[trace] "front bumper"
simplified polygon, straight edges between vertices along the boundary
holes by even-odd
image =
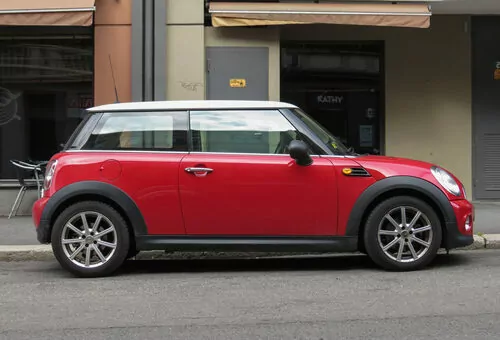
[[[450,202],[454,212],[456,220],[452,222],[447,222],[446,227],[446,236],[444,245],[446,249],[451,249],[465,247],[473,244],[474,240],[473,236],[474,224],[474,206],[467,200],[458,200]]]

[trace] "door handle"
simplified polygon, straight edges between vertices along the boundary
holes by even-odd
[[[187,167],[189,168],[185,168],[185,170],[186,172],[194,174],[201,173],[207,174],[213,172],[213,169],[204,167]]]

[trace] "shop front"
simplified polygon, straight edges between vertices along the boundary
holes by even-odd
[[[203,31],[184,31],[183,36],[175,39],[186,39],[190,36],[202,37],[206,48],[205,55],[191,56],[184,49],[176,50],[174,58],[185,58],[184,63],[206,64],[206,73],[191,74],[190,81],[206,85],[204,91],[193,92],[177,87],[178,78],[167,71],[168,87],[176,88],[168,98],[246,99],[281,100],[298,104],[358,152],[413,158],[440,164],[458,175],[464,182],[467,192],[472,193],[472,138],[471,53],[470,14],[432,14],[432,2],[408,2],[393,4],[386,1],[371,2],[367,5],[358,3],[332,4],[271,2],[267,3],[209,1]],[[247,79],[246,88],[230,87],[230,79]],[[192,15],[185,20],[196,20]]]
[[[98,103],[113,102],[115,85],[123,100],[130,100],[129,81],[126,76],[130,74],[130,52],[126,47],[131,45],[125,40],[122,46],[111,43],[119,36],[130,35],[126,25],[130,23],[129,4],[106,1],[83,0],[65,1],[61,0],[41,1],[18,0],[14,2],[5,0],[0,6],[0,215],[7,215],[20,191],[19,172],[28,177],[26,183],[31,184],[29,171],[20,171],[11,161],[16,160],[29,163],[45,161],[59,150],[82,119],[85,109]],[[30,213],[31,203],[37,197],[36,190],[30,190],[25,193],[18,211],[19,215]],[[116,81],[112,82],[111,67],[116,75]],[[125,31],[120,24],[125,24]]]

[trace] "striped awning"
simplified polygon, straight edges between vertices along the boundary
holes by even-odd
[[[356,3],[283,3],[211,2],[209,8],[213,26],[217,27],[230,26],[252,26],[298,24],[332,24],[404,27],[429,28],[430,24],[431,11],[429,5],[424,3],[390,3],[386,2]]]
[[[90,26],[93,22],[93,13],[95,10],[95,0],[2,0],[0,3],[0,25],[21,26]]]

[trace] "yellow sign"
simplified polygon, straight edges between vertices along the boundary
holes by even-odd
[[[235,88],[242,88],[246,87],[246,79],[230,79],[230,87]]]

